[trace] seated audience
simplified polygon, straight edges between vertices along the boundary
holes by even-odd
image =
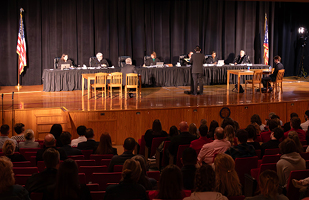
[[[52,148],[56,150],[60,153],[60,160],[64,160],[68,158],[67,157],[66,152],[62,149],[57,149],[56,145],[56,141],[54,136],[51,134],[47,134],[44,138],[44,145],[45,145],[43,149],[39,149],[37,152],[36,157],[36,161],[43,161],[43,154],[47,149]]]
[[[276,165],[278,177],[279,177],[279,185],[284,188],[286,187],[288,180],[291,171],[296,170],[305,170],[306,168],[306,161],[301,157],[299,153],[297,153],[297,148],[295,143],[291,138],[287,138],[279,144],[280,151],[283,155],[280,158]]]
[[[232,146],[230,142],[225,140],[225,138],[224,131],[222,127],[217,127],[215,131],[215,139],[213,142],[205,144],[202,148],[200,152],[199,151],[198,160],[199,164],[201,164],[203,162],[209,164],[213,163],[214,157],[215,155],[219,153],[223,153]]]
[[[260,126],[256,123],[255,122],[250,125],[253,125],[255,127],[256,133],[256,137],[254,141],[257,142],[262,142],[262,140],[260,134],[261,133]]]
[[[280,119],[278,115],[275,114],[277,113],[271,112],[269,114],[269,120],[272,119],[278,119],[279,125],[282,126],[284,125],[282,121]]]
[[[207,164],[203,164],[200,168],[197,168],[195,176],[195,186],[193,192],[190,197],[187,197],[183,199],[186,200],[199,200],[203,199],[212,200],[228,200],[228,198],[218,192],[214,192],[214,189],[216,181],[215,176],[216,176],[214,171],[212,167],[211,166]]]
[[[25,141],[24,133],[25,131],[25,125],[21,123],[17,123],[16,125],[15,123],[14,129],[17,135],[11,137],[11,139],[13,139],[17,141],[17,142],[21,142]]]
[[[83,126],[79,126],[77,129],[77,134],[80,136],[77,138],[72,140],[71,143],[71,147],[77,147],[79,143],[84,142],[88,141],[87,140],[86,136],[85,138],[86,127],[82,125]]]
[[[194,180],[196,168],[197,159],[197,155],[195,150],[191,148],[186,148],[188,149],[185,149],[182,155],[181,161],[182,161],[183,166],[181,169],[183,179],[184,189],[188,190],[192,190],[194,187]]]
[[[100,52],[99,51],[96,55],[96,56],[95,60],[94,58],[91,64],[92,67],[102,67],[100,66],[104,67],[108,67],[109,65],[109,64],[106,59],[103,58],[103,54]]]
[[[200,135],[199,139],[198,139],[191,141],[190,147],[194,149],[198,154],[199,152],[205,143],[206,144],[211,142],[214,140],[212,140],[207,137],[208,129],[207,125],[202,125],[199,127],[199,131]]]
[[[235,58],[233,63],[236,64],[246,64],[250,63],[249,64],[251,63],[249,57],[250,56],[245,55],[245,51],[243,50],[241,50],[240,53],[241,54],[236,57]]]
[[[291,128],[291,121],[293,117],[298,117],[298,114],[296,113],[291,113],[290,116],[290,121],[286,122],[283,127],[284,128],[284,132],[286,132],[290,130]]]
[[[0,188],[0,199],[5,200],[30,200],[29,195],[27,190],[20,185],[15,185],[15,180],[13,170],[13,165],[11,161],[6,157],[2,156],[1,158],[0,156],[0,177],[1,181]]]
[[[151,57],[147,59],[145,64],[143,65],[148,66],[156,65],[157,62],[161,62],[160,61],[157,57],[156,52],[152,52],[151,55]]]
[[[300,153],[304,152],[304,150],[303,146],[300,141],[298,135],[296,131],[290,131],[288,135],[288,137],[294,141],[296,145],[297,149],[297,152]]]
[[[67,54],[62,54],[61,58],[60,59],[57,64],[57,68],[60,69],[61,69],[61,65],[64,64],[69,64],[71,68],[72,65],[73,67],[73,63],[71,59],[69,59]]]
[[[197,127],[195,123],[191,123],[189,126],[189,133],[192,135],[196,136],[198,139],[198,131]]]
[[[264,131],[264,129],[265,125],[261,123],[263,122],[262,121],[259,115],[258,114],[254,114],[253,116],[252,114],[251,120],[250,120],[252,124],[255,123],[257,123],[259,125],[260,129],[260,131]]]
[[[281,128],[278,121],[274,119],[269,119],[271,120],[267,120],[266,127],[264,127],[268,130],[267,131],[261,132],[260,137],[261,135],[262,142],[265,143],[269,141],[270,139],[270,135],[271,133],[274,129],[279,127],[280,128]]]
[[[236,132],[237,144],[239,145],[230,147],[225,153],[231,156],[233,159],[245,157],[251,157],[256,155],[256,153],[254,147],[251,145],[247,144],[248,136],[248,132],[245,130],[241,129]]]
[[[242,195],[242,191],[240,182],[236,171],[235,170],[235,163],[232,157],[226,154],[222,153],[219,153],[215,158],[214,162],[216,178],[215,179],[215,191],[220,193],[226,196],[235,196]]]
[[[61,124],[53,124],[50,130],[50,134],[51,134],[55,137],[56,141],[56,147],[61,147],[63,146],[60,139],[60,136],[63,130]]]
[[[66,152],[66,155],[69,156],[79,155],[83,155],[81,151],[82,150],[76,149],[78,148],[73,148],[70,146],[71,142],[71,134],[68,132],[63,132],[62,134],[61,132],[60,139],[63,146],[58,149],[61,149]]]
[[[304,129],[305,133],[308,129],[309,123],[309,111],[308,109],[305,113],[304,118],[305,118],[305,122],[301,123],[301,127],[303,131]]]
[[[217,64],[218,63],[218,59],[216,55],[216,52],[214,51],[213,50],[211,56],[207,58],[206,63],[209,64]]]
[[[306,139],[306,132],[302,130],[300,124],[301,124],[301,120],[297,117],[295,117],[291,119],[291,124],[290,122],[291,127],[292,128],[288,131],[284,133],[284,137],[286,138],[288,137],[288,133],[291,131],[296,131],[298,134],[300,142],[301,141],[307,140]]]
[[[10,140],[6,140],[3,145],[2,150],[2,151],[6,157],[8,157],[11,161],[12,162],[19,162],[26,161],[26,160],[23,155],[19,154],[14,154],[15,150],[16,147],[14,142]]]
[[[227,125],[224,129],[224,133],[226,138],[225,139],[230,142],[231,146],[236,146],[237,144],[237,140],[235,136],[235,134],[234,127],[230,125]]]
[[[266,149],[274,149],[279,148],[280,140],[283,136],[284,133],[282,129],[277,127],[278,128],[274,128],[271,132],[270,136],[270,140],[267,142],[262,144],[261,147],[261,156],[263,157],[265,150]]]
[[[71,159],[67,159],[60,165],[58,170],[57,175],[56,181],[54,185],[48,187],[43,196],[43,199],[50,200],[87,200],[92,199],[89,189],[85,184],[80,184],[79,181],[78,171],[78,167],[75,161]]]
[[[207,120],[205,119],[201,119],[200,123],[200,127],[202,125],[207,125]]]
[[[103,155],[106,154],[110,154],[117,155],[117,149],[112,147],[112,143],[111,138],[109,133],[106,132],[101,135],[99,144],[97,148],[94,152],[95,154],[99,154]]]
[[[137,156],[132,157],[132,159],[139,162],[142,170],[141,174],[137,183],[143,186],[147,190],[151,190],[156,189],[157,185],[157,181],[155,179],[151,178],[148,177],[147,174],[148,169],[146,167],[146,162],[145,157],[144,157],[140,155],[135,155]]]
[[[275,171],[270,170],[266,170],[261,173],[259,177],[259,187],[261,194],[253,197],[247,197],[246,200],[266,200],[270,199],[283,200],[288,200],[288,198],[282,194],[279,194],[278,190],[279,186],[279,179]]]
[[[28,129],[25,131],[24,138],[25,136],[25,140],[24,142],[20,142],[19,144],[19,148],[40,148],[40,146],[39,142],[35,142],[35,140],[34,133],[32,129]]]
[[[78,144],[77,148],[81,150],[94,150],[94,152],[97,148],[99,144],[99,142],[96,142],[94,139],[94,133],[92,128],[88,128],[87,130],[86,128],[85,136],[87,139],[87,141],[78,143]]]
[[[145,189],[142,185],[138,184],[142,171],[141,167],[139,162],[133,159],[127,159],[124,163],[123,165],[122,176],[120,183],[115,185],[111,185],[106,188],[106,193],[104,197],[104,200],[129,199],[133,199],[148,200],[147,194]]]
[[[212,120],[210,124],[209,129],[208,138],[213,139],[214,139],[214,136],[215,130],[218,126],[219,128],[219,124],[216,120]]]
[[[9,127],[7,124],[5,124],[1,126],[0,131],[1,132],[0,139],[0,147],[1,149],[3,145],[6,140],[10,140],[14,142],[17,148],[18,145],[16,141],[17,140],[14,140],[8,137],[10,128]]]
[[[175,136],[179,134],[179,131],[177,127],[175,126],[171,126],[169,130],[169,133],[167,137],[160,145],[157,149],[160,153],[161,151],[162,153],[164,146],[165,141],[170,141],[171,141],[171,139]]]
[[[259,143],[260,142],[255,142],[256,136],[256,130],[254,126],[255,125],[248,125],[246,129],[245,129],[248,133],[248,135],[247,144],[251,145],[256,149],[254,150],[261,149],[261,147]]]
[[[51,186],[56,183],[56,180],[57,170],[59,167],[60,160],[60,156],[59,152],[55,149],[54,148],[50,148],[45,151],[43,155],[44,163],[46,168],[42,172],[33,174],[27,181],[25,187],[29,193],[35,192],[38,193],[43,193],[49,185],[50,186]]]
[[[224,129],[227,125],[231,125],[231,126],[235,127],[235,125],[234,120],[229,117],[225,117],[227,118],[224,118],[221,124],[221,127]]]
[[[119,155],[114,155],[112,158],[108,168],[108,172],[113,172],[114,168],[114,165],[123,165],[126,160],[132,158],[134,156],[133,152],[135,148],[136,144],[136,142],[134,138],[128,137],[130,138],[126,138],[123,145],[124,150],[123,154]]]

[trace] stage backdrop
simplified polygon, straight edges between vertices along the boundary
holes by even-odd
[[[253,63],[263,63],[264,14],[267,13],[269,24],[269,32],[270,58],[277,54],[282,56],[282,61],[286,68],[286,75],[293,75],[298,73],[295,66],[299,66],[300,54],[297,33],[297,28],[301,25],[309,27],[305,15],[309,7],[307,3],[242,2],[202,0],[66,0],[2,0],[0,4],[0,58],[1,64],[0,85],[17,85],[17,70],[18,58],[16,52],[17,37],[19,24],[19,8],[24,8],[24,20],[26,36],[28,65],[21,79],[21,85],[31,85],[42,84],[41,76],[44,69],[53,68],[53,59],[65,52],[77,65],[88,64],[89,57],[101,52],[113,65],[118,66],[118,56],[127,55],[132,56],[136,65],[142,65],[144,55],[149,55],[152,51],[156,51],[159,58],[166,63],[177,63],[179,55],[193,50],[196,45],[200,45],[203,53],[210,54],[213,50],[217,52],[217,56],[229,63],[243,48]]]

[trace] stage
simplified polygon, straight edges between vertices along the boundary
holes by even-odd
[[[232,118],[239,122],[240,126],[244,127],[250,123],[250,117],[254,114],[259,114],[264,121],[270,111],[278,114],[283,122],[288,121],[290,112],[297,112],[303,122],[303,113],[309,108],[309,82],[305,79],[292,78],[285,78],[283,82],[283,92],[262,93],[256,92],[253,93],[250,86],[246,93],[240,94],[232,91],[234,85],[230,85],[230,89],[228,91],[225,85],[210,85],[204,86],[204,94],[196,96],[184,94],[184,91],[190,90],[189,86],[143,88],[138,100],[134,97],[125,99],[124,96],[121,100],[117,94],[106,99],[101,97],[88,99],[87,95],[82,96],[81,90],[54,92],[43,92],[43,85],[33,86],[23,86],[18,92],[15,87],[11,86],[1,87],[0,91],[3,95],[3,117],[4,123],[11,125],[20,121],[25,124],[26,128],[32,128],[36,134],[36,138],[43,139],[45,134],[49,131],[51,125],[55,123],[61,123],[65,130],[70,131],[75,139],[77,136],[75,129],[80,125],[85,125],[94,129],[98,141],[100,134],[106,131],[110,133],[114,144],[122,144],[124,139],[130,136],[138,139],[151,127],[153,119],[160,119],[164,130],[168,131],[169,127],[177,124],[183,120],[199,125],[199,121],[203,118],[207,120],[209,125],[211,120],[216,120],[221,123],[220,111],[223,107],[227,107],[230,111]],[[12,92],[14,92],[14,100],[12,103]]]

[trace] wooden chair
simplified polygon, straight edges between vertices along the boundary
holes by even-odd
[[[137,89],[134,91],[130,91],[130,93],[135,93],[136,95],[136,99],[138,99],[138,85],[139,87],[138,82],[138,74],[132,73],[128,73],[127,75],[126,73],[126,77],[125,94],[125,98],[127,98],[128,94],[126,93],[129,93],[128,89]]]
[[[115,73],[111,73],[110,83],[108,84],[110,91],[109,91],[111,95],[111,99],[112,97],[112,90],[114,87],[119,88],[119,93],[120,93],[119,95],[122,99],[122,73],[120,72],[113,72]]]
[[[261,70],[256,70],[258,71],[254,71],[253,78],[252,80],[246,80],[245,83],[245,93],[247,90],[247,84],[251,84],[252,86],[252,90],[253,90],[252,92],[254,93],[254,86],[255,84],[259,84],[259,89],[261,94],[261,82],[263,74],[263,71]]]
[[[91,84],[91,90],[93,87],[94,91],[94,97],[96,100],[96,89],[98,88],[102,88],[102,99],[103,97],[103,93],[106,99],[106,87],[107,73],[96,73],[95,75],[95,79],[94,84]]]
[[[281,69],[280,71],[279,69],[277,76],[276,75],[276,80],[275,82],[269,81],[267,83],[267,92],[268,90],[268,83],[273,83],[273,88],[276,93],[277,87],[280,87],[282,93],[282,81],[284,76],[285,70],[286,69]]]

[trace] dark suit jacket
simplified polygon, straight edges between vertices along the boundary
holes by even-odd
[[[218,58],[216,57],[214,58],[211,56],[207,58],[206,62],[207,64],[211,64],[218,63]]]
[[[113,172],[114,166],[115,165],[123,165],[126,160],[131,158],[135,155],[133,153],[129,151],[125,151],[124,153],[120,155],[116,155],[112,158],[108,168],[108,172]]]
[[[190,61],[192,65],[192,73],[203,73],[203,64],[207,63],[206,62],[205,57],[203,54],[199,53],[195,53],[191,55],[191,59]]]
[[[280,63],[275,64],[275,69],[273,73],[273,74],[270,75],[270,76],[272,80],[272,81],[276,81],[276,78],[279,70],[284,69],[284,68],[283,64],[279,62]]]
[[[94,60],[93,58],[92,64],[91,62],[92,67],[98,67],[104,64],[105,64],[108,68],[109,64],[106,59],[103,58],[100,62],[96,57]]]
[[[195,165],[186,165],[182,167],[181,170],[183,177],[183,185],[185,190],[190,190],[194,189],[194,182],[196,169]]]
[[[132,65],[125,64],[124,67],[121,68],[121,70],[123,78],[122,85],[125,86],[126,84],[126,74],[131,73],[136,73],[135,67],[136,66]]]
[[[178,155],[177,154],[178,149],[179,145],[184,145],[192,143],[190,142],[196,139],[196,137],[188,132],[183,132],[178,135],[173,137],[169,146],[169,153],[174,156]]]
[[[67,156],[82,155],[83,155],[80,149],[74,148],[73,148],[69,145],[65,145],[62,147],[58,149],[60,149],[64,150],[66,152]]]
[[[55,147],[44,147],[43,149],[39,149],[37,152],[36,157],[36,161],[43,161],[43,154],[45,151],[46,150],[49,148],[53,148],[57,150],[60,154],[60,160],[64,160],[68,158],[67,157],[66,152],[62,149],[58,149]]]
[[[39,193],[43,193],[47,187],[52,185],[55,184],[56,180],[57,173],[57,169],[51,168],[46,168],[45,170],[40,173],[36,173],[31,176],[27,181],[25,187],[28,190],[29,194],[33,192]]]
[[[246,64],[251,63],[249,57],[250,56],[245,55],[242,57],[241,58],[239,54],[234,60],[233,64],[234,63],[241,64]]]
[[[151,58],[150,58],[146,60],[146,64],[145,65],[147,66],[156,65],[157,62],[159,62],[161,61],[157,58],[154,59],[154,60]]]
[[[84,142],[79,143],[77,147],[78,149],[83,150],[96,150],[99,144],[99,142],[95,142],[97,141],[90,139],[92,140],[88,140]]]

